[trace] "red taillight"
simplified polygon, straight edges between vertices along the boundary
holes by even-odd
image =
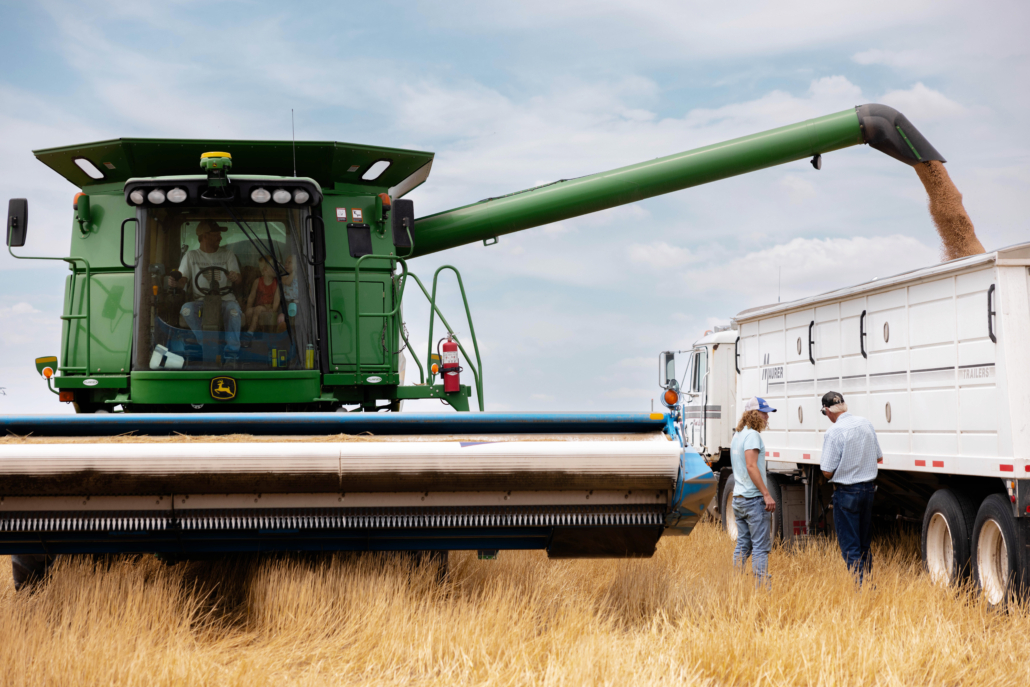
[[[72,402],[75,400],[73,391],[59,391],[59,400],[62,402]]]

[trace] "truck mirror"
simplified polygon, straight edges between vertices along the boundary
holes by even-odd
[[[397,248],[412,248],[415,222],[413,206],[413,201],[404,199],[393,200],[390,214],[392,226],[393,242]]]
[[[667,388],[676,381],[675,368],[675,354],[670,351],[663,351],[660,355],[660,386]]]
[[[9,206],[7,226],[7,243],[9,247],[23,247],[26,238],[28,209],[27,199],[21,198],[9,199]]]

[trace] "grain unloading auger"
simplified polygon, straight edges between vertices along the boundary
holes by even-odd
[[[0,417],[0,427],[25,439],[0,439],[0,553],[29,554],[129,551],[186,555],[210,551],[478,549],[546,549],[552,557],[649,556],[662,533],[688,534],[711,497],[715,479],[702,459],[684,443],[674,414],[339,414],[332,410],[396,411],[404,399],[435,398],[467,411],[471,390],[458,382],[460,351],[473,375],[480,409],[484,411],[482,371],[470,313],[466,310],[474,361],[436,305],[438,271],[429,290],[408,271],[406,259],[804,158],[866,142],[909,164],[941,158],[904,116],[882,105],[867,106],[600,174],[561,181],[415,220],[412,204],[402,197],[429,177],[432,153],[343,144],[125,139],[39,151],[37,157],[83,189],[76,197],[65,305],[61,358],[40,358],[36,365],[62,399],[74,403],[79,416]],[[426,368],[416,356],[422,384],[404,386],[402,298],[412,279],[431,302]],[[8,246],[24,246],[28,204],[13,199],[8,226]],[[433,326],[438,316],[448,332],[440,357],[432,354]],[[203,174],[191,174],[199,157]]]

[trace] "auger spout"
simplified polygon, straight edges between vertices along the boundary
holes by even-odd
[[[540,186],[417,219],[415,227],[414,255],[423,255],[607,209],[621,205],[865,143],[908,164],[943,159],[906,118],[891,107],[869,104],[826,116],[608,171]]]

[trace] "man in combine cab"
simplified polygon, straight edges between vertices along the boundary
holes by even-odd
[[[188,286],[190,298],[182,307],[180,313],[206,350],[210,347],[203,343],[212,332],[204,332],[201,314],[205,296],[216,295],[230,284],[236,285],[241,279],[239,263],[234,253],[220,245],[225,228],[213,221],[204,219],[197,224],[196,233],[200,244],[199,248],[186,251],[178,270],[182,275],[181,279],[168,278],[169,286],[184,288]],[[225,334],[224,364],[231,368],[235,366],[240,347],[241,309],[233,293],[229,291],[221,295],[221,327]]]
[[[768,584],[768,556],[771,549],[771,525],[769,514],[775,510],[775,502],[765,484],[765,445],[760,433],[765,429],[768,423],[768,413],[777,411],[768,405],[764,399],[752,397],[746,403],[731,443],[730,456],[735,484],[732,503],[738,534],[734,556],[734,565],[743,567],[749,555],[752,559],[752,569],[761,584]]]
[[[865,571],[871,571],[872,561],[870,549],[872,516],[875,487],[874,483],[878,473],[878,460],[883,456],[872,423],[867,419],[850,414],[841,394],[829,391],[822,398],[822,412],[833,424],[825,433],[821,459],[821,470],[834,486],[832,501],[835,530],[844,560],[851,571],[857,573],[861,585]]]

